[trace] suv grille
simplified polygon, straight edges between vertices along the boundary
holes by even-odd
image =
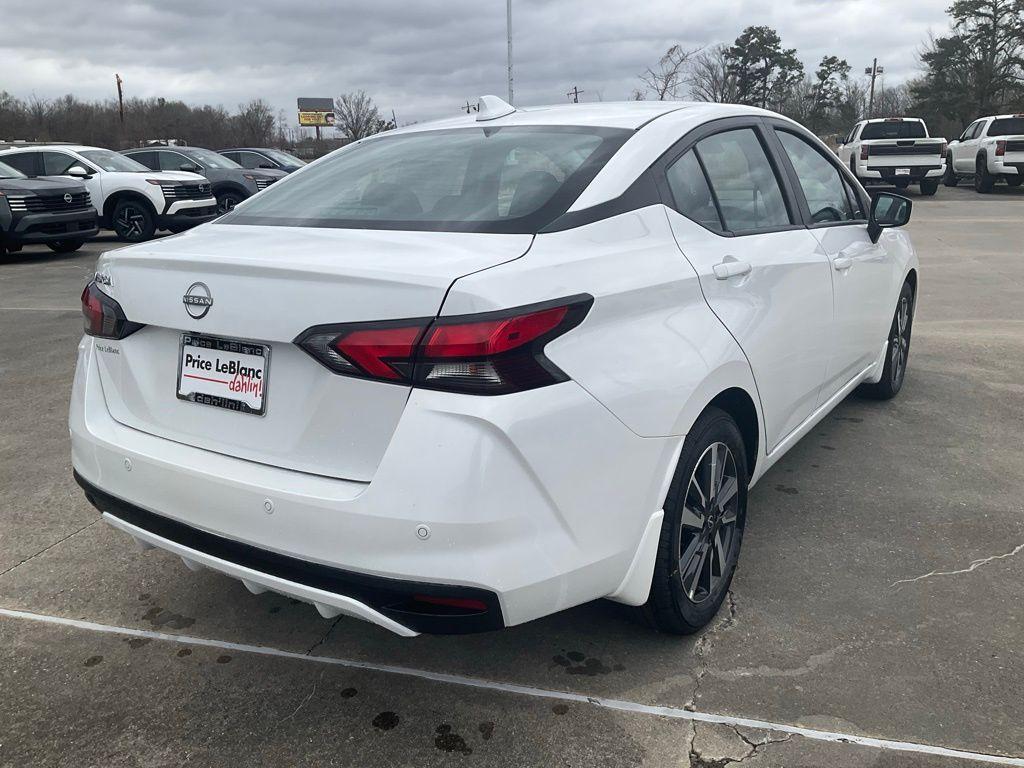
[[[208,183],[188,183],[182,184],[171,182],[161,182],[160,186],[166,200],[181,200],[204,199],[208,198],[212,196],[211,185]]]
[[[6,195],[11,211],[27,213],[50,212],[65,212],[88,209],[91,205],[90,194],[86,191],[77,193],[37,195]]]
[[[258,177],[254,179],[258,191],[261,191],[276,181],[278,179],[272,178],[266,178]]]
[[[919,155],[940,155],[942,147],[940,143],[915,146],[889,146],[885,145],[877,146],[868,146],[870,156],[896,156]]]

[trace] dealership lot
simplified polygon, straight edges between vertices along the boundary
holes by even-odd
[[[969,765],[987,754],[1024,758],[1024,666],[1020,646],[1024,592],[1023,385],[1024,347],[1024,189],[980,196],[965,185],[916,202],[911,231],[922,262],[922,289],[907,384],[890,404],[850,398],[780,462],[753,491],[745,547],[728,606],[710,632],[689,640],[653,635],[612,603],[596,603],[498,634],[403,640],[355,619],[322,620],[312,608],[268,593],[254,598],[238,582],[207,572],[192,573],[166,552],[138,553],[127,538],[101,523],[71,478],[65,411],[81,324],[77,299],[98,253],[119,244],[102,238],[72,256],[31,248],[0,267],[0,504],[0,765],[452,765],[686,765],[738,759],[747,765]],[[894,751],[821,739],[863,736],[918,745],[917,751]],[[941,757],[941,747],[977,753],[976,760]],[[813,729],[805,735],[786,733],[782,725]]]

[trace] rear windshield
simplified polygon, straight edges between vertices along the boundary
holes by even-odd
[[[1024,117],[1014,117],[1012,118],[1002,118],[994,120],[988,130],[987,136],[1002,136],[1024,134]]]
[[[632,131],[586,127],[528,127],[476,128],[424,132],[375,138],[329,157],[281,181],[239,209],[219,220],[223,223],[346,228],[511,233],[534,233],[562,214]]]
[[[862,140],[888,139],[907,139],[928,138],[924,123],[917,121],[901,121],[899,122],[885,122],[869,123],[864,126],[861,137]]]

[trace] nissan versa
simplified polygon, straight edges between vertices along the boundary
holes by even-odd
[[[356,616],[403,635],[481,631],[516,625],[602,596],[637,607],[662,632],[690,633],[709,622],[723,601],[741,551],[749,488],[853,389],[883,400],[898,394],[904,381],[918,286],[918,260],[905,232],[911,201],[885,192],[872,200],[834,154],[800,125],[767,111],[738,106],[649,102],[514,109],[495,97],[483,97],[477,115],[413,126],[360,140],[290,175],[216,221],[179,236],[105,253],[82,297],[86,335],[80,345],[70,415],[74,471],[87,496],[108,522],[141,542],[237,578],[252,592],[276,591],[313,604],[323,616]]]

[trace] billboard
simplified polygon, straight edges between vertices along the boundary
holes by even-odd
[[[299,97],[297,101],[299,125],[303,127],[331,127],[335,125],[334,103],[333,98]]]

